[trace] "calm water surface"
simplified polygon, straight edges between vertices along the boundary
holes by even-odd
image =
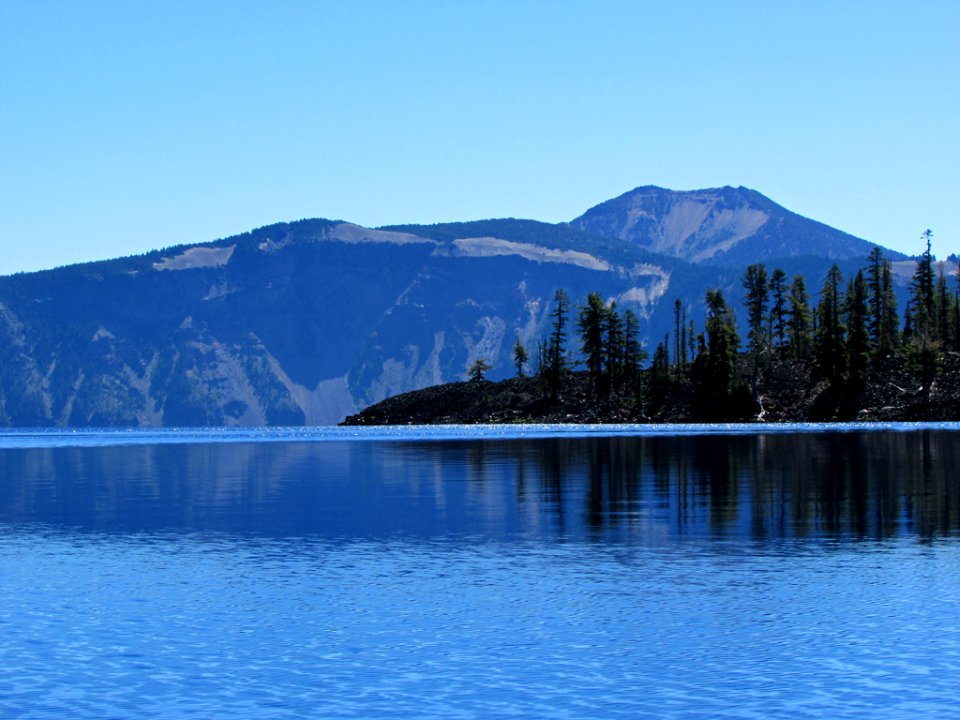
[[[360,717],[957,718],[960,705],[960,427],[843,428],[841,432],[803,425],[788,433],[748,428],[524,428],[209,432],[12,432],[0,437],[0,718]]]

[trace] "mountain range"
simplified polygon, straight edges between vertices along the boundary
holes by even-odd
[[[510,354],[518,336],[534,356],[537,342],[546,335],[554,290],[563,287],[575,302],[594,290],[639,314],[646,345],[654,345],[672,328],[674,301],[678,298],[701,329],[705,288],[723,288],[738,306],[743,268],[754,261],[804,275],[813,291],[833,261],[847,274],[862,265],[873,244],[788,211],[754,190],[730,187],[684,192],[647,186],[598,205],[566,224],[511,219],[369,228],[342,221],[316,219],[276,224],[213,242],[172,247],[141,255],[0,278],[0,424],[11,426],[206,426],[330,424],[387,396],[464,377],[475,358],[492,364],[491,379],[514,373]]]

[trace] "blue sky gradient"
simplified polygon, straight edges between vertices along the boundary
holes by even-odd
[[[936,253],[960,252],[960,42],[960,2],[532,2],[68,2],[4,0],[0,13],[0,273],[32,270],[214,239],[274,222],[310,217],[341,218],[369,226],[515,216],[557,222],[641,184],[680,189],[742,185],[758,190],[791,210],[892,248],[917,254],[923,229],[933,228]]]

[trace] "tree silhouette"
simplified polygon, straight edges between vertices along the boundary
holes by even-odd
[[[518,335],[513,350],[513,356],[514,364],[517,370],[517,375],[522,378],[524,374],[524,368],[529,359],[529,354]]]
[[[748,334],[748,351],[751,357],[753,369],[751,387],[755,399],[759,398],[760,379],[766,365],[766,356],[769,345],[769,337],[765,323],[769,301],[769,289],[766,270],[763,264],[751,264],[746,269],[742,283],[746,291],[744,302],[747,308]]]
[[[618,312],[616,302],[612,301],[605,309],[603,316],[605,376],[604,380],[606,387],[602,392],[607,392],[612,388],[619,388],[622,381],[625,347],[625,332],[624,321]]]
[[[640,388],[641,366],[646,359],[647,354],[643,349],[639,340],[639,318],[628,308],[625,313],[624,328],[623,379],[623,384],[628,388],[636,403],[640,403]]]
[[[772,298],[772,303],[770,311],[770,324],[768,332],[772,342],[774,341],[781,357],[786,343],[785,339],[786,333],[786,305],[785,288],[786,274],[782,269],[778,268],[773,271],[770,280],[769,287]]]
[[[557,289],[554,296],[554,306],[551,316],[553,320],[551,336],[547,346],[546,380],[552,397],[556,398],[559,392],[562,379],[568,369],[568,363],[566,347],[567,333],[566,327],[568,322],[569,310],[569,299],[564,289]]]
[[[872,354],[878,359],[888,357],[894,350],[898,342],[899,334],[899,318],[897,317],[896,302],[893,286],[891,263],[885,256],[881,248],[876,247],[871,251],[868,261],[866,281],[869,311],[868,322],[868,330]]]
[[[586,304],[581,308],[578,319],[578,328],[580,332],[581,349],[586,361],[591,389],[594,394],[599,394],[602,374],[604,370],[604,316],[606,312],[606,308],[600,294],[592,291],[588,295]]]
[[[814,339],[814,355],[819,376],[829,381],[831,385],[839,388],[846,376],[847,362],[846,329],[842,321],[840,287],[843,280],[838,266],[834,263],[829,270],[821,291],[821,297],[817,307],[817,328]]]
[[[870,349],[867,325],[868,307],[867,303],[868,293],[867,285],[862,271],[859,271],[849,285],[844,300],[844,315],[847,332],[848,365],[846,386],[844,396],[844,415],[851,416],[856,412],[858,403],[864,389]]]
[[[921,236],[926,245],[925,250],[918,260],[911,284],[911,300],[908,312],[911,317],[911,337],[914,343],[925,345],[935,339],[936,323],[935,278],[933,266],[933,258],[931,250],[932,231],[927,228]]]
[[[478,383],[484,381],[484,373],[493,368],[484,359],[479,357],[469,366],[468,373],[470,381]]]
[[[706,297],[707,318],[705,322],[706,342],[694,363],[694,380],[697,398],[698,412],[704,419],[721,420],[736,412],[729,400],[734,387],[736,355],[740,343],[732,309],[727,305],[721,290],[707,290]]]

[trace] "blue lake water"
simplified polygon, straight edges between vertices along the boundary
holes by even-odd
[[[233,431],[13,431],[0,434],[0,715],[4,718],[400,718],[704,718],[957,718],[960,706],[960,425],[868,426],[569,427],[406,428]]]

